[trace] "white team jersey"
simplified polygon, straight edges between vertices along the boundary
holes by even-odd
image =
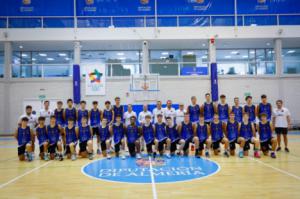
[[[145,112],[143,111],[139,113],[138,120],[140,124],[143,123],[145,123],[145,117],[146,115],[150,115],[151,119],[152,117],[152,113],[149,111]],[[152,118],[151,121],[152,123]]]
[[[177,109],[176,112],[176,123],[177,125],[182,123],[184,119],[184,115],[186,112],[186,111],[184,108],[183,110]]]
[[[165,113],[165,117],[171,117],[173,122],[175,121],[176,116],[176,112],[174,108],[172,106],[170,109],[167,107],[164,109]]]
[[[54,115],[54,112],[50,109],[47,110],[43,109],[41,110],[40,111],[40,116],[45,117],[45,124],[46,126],[50,124],[50,116]]]
[[[125,120],[125,124],[127,127],[130,123],[130,118],[133,116],[137,117],[136,113],[134,111],[128,112],[128,111],[124,113],[123,118]]]
[[[28,125],[30,128],[31,129],[35,129],[36,126],[38,122],[37,119],[36,115],[31,114],[31,115],[24,114],[22,115],[21,115],[19,119],[19,123],[21,123],[21,119],[24,117],[27,117],[28,119]]]
[[[275,127],[284,128],[288,128],[288,124],[287,117],[291,115],[289,110],[286,108],[282,107],[281,109],[275,108],[273,110],[273,116],[275,119]]]
[[[154,108],[152,112],[153,116],[154,123],[157,123],[157,115],[160,115],[158,114],[162,115],[163,119],[164,122],[165,120],[164,121],[165,113],[165,112],[163,108],[157,109],[159,108]]]

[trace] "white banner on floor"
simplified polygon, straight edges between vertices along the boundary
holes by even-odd
[[[86,95],[92,96],[91,95],[95,96],[100,95],[105,95],[106,88],[105,73],[105,64],[99,64],[95,65],[87,65],[85,66],[86,76]]]

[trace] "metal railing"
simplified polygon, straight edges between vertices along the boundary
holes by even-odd
[[[154,15],[138,15],[134,16],[78,16],[74,17],[70,16],[18,16],[0,17],[0,21],[2,21],[2,28],[76,28],[74,27],[85,28],[93,27],[97,28],[120,27],[155,27],[156,23]],[[233,26],[270,25],[300,25],[300,13],[294,14],[264,14],[224,15],[157,15],[157,26],[161,27],[166,26],[174,27],[195,26]],[[295,24],[286,24],[286,22],[282,21],[282,17],[291,17],[291,19],[295,19]],[[30,20],[35,20],[36,24],[28,26],[25,24],[21,24],[29,21]],[[94,24],[91,24],[91,20],[95,20]],[[53,24],[48,24],[51,19]],[[267,17],[273,20],[268,21]],[[218,19],[218,22],[214,21]]]

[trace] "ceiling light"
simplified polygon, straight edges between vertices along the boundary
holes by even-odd
[[[162,52],[161,55],[169,55],[169,52]]]
[[[250,54],[255,54],[255,51],[250,51]]]
[[[117,59],[123,60],[127,59],[125,57],[121,57]]]
[[[27,54],[23,54],[23,52],[21,56],[24,57],[28,57],[28,55]]]
[[[227,58],[225,59],[232,58],[230,57],[232,56],[228,55],[223,57]]]
[[[44,57],[46,57],[48,55],[44,53],[39,53],[39,56]]]
[[[23,49],[23,46],[21,45],[18,47],[21,49]]]
[[[204,43],[201,45],[204,47],[207,45]]]
[[[245,55],[241,57],[245,58],[249,58],[248,57],[247,55]]]
[[[194,52],[190,51],[192,52],[188,52],[185,54],[190,55],[194,55]]]
[[[271,46],[270,45],[269,41],[268,43],[266,43],[267,46]]]
[[[208,57],[204,55],[203,57],[202,55],[202,59],[206,59]]]
[[[32,58],[32,61],[36,61],[36,58]]]
[[[64,59],[68,61],[71,59],[67,57]]]
[[[58,55],[62,57],[65,57],[66,55],[66,53],[59,53]]]
[[[117,53],[118,56],[124,56],[124,53],[122,52]]]
[[[47,58],[48,61],[53,61],[55,59],[51,58]]]
[[[230,51],[232,52],[230,53],[235,55],[239,54],[239,51]]]
[[[289,54],[294,53],[295,53],[295,50],[290,50],[286,52]]]
[[[161,55],[160,59],[166,59],[166,57],[162,56]]]

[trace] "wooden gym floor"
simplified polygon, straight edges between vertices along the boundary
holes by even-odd
[[[216,174],[206,178],[184,182],[165,184],[155,184],[156,191],[153,191],[152,184],[133,184],[108,182],[89,178],[81,173],[81,167],[90,161],[87,159],[79,159],[73,162],[70,160],[45,162],[38,159],[37,153],[33,162],[19,162],[17,156],[16,141],[11,137],[0,137],[0,198],[86,198],[121,199],[125,198],[138,199],[156,198],[163,199],[185,199],[189,198],[232,199],[237,198],[248,199],[259,198],[274,199],[278,198],[295,199],[300,199],[300,133],[294,133],[289,135],[289,147],[291,152],[288,154],[282,151],[277,153],[277,159],[272,159],[269,157],[263,157],[257,160],[252,158],[252,151],[250,157],[241,159],[237,157],[226,158],[222,156],[212,156],[212,160],[216,161],[221,167],[220,171]]]

